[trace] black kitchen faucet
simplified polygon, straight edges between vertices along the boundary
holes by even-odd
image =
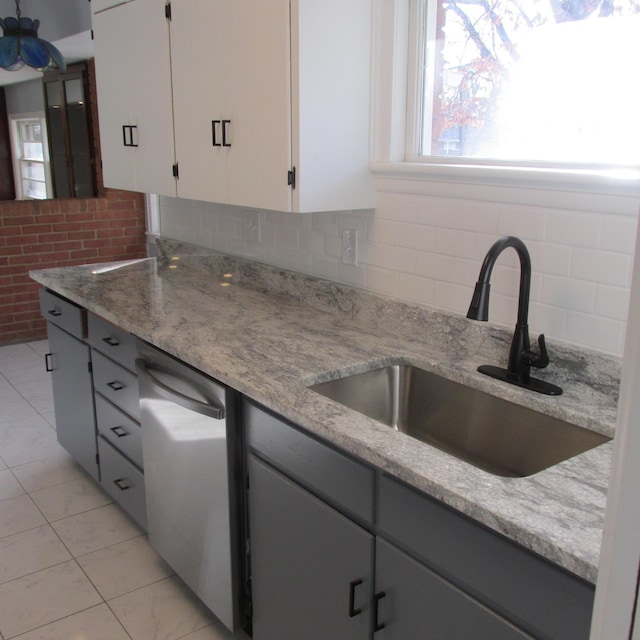
[[[539,353],[531,351],[528,326],[528,317],[531,275],[531,262],[529,253],[524,243],[517,237],[505,236],[494,243],[485,256],[467,315],[468,319],[488,321],[488,313],[491,273],[498,257],[504,250],[510,247],[517,252],[520,262],[520,279],[517,321],[510,349],[507,369],[490,365],[482,365],[477,369],[482,373],[501,380],[548,395],[559,395],[563,392],[560,387],[530,376],[530,367],[543,369],[549,365],[549,359],[543,333],[538,337]]]

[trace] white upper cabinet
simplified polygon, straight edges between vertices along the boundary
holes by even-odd
[[[164,14],[164,2],[160,0],[133,0],[93,16],[93,22],[99,120],[103,167],[104,186],[171,196],[176,196],[176,182],[173,176],[174,154],[173,119],[168,22]]]
[[[97,13],[121,4],[124,4],[133,0],[90,0],[92,13]]]
[[[284,211],[311,211],[368,208],[374,205],[373,179],[368,170],[371,33],[371,0],[172,0],[167,19],[163,0],[135,0],[95,14],[96,63],[105,185],[202,200]],[[155,131],[155,149],[149,158],[141,159],[151,131]],[[114,139],[105,143],[106,130],[118,131],[120,149]],[[147,188],[155,172],[160,174],[156,188]],[[166,113],[173,114],[172,126],[167,132]],[[165,20],[165,32],[157,28],[156,21]],[[177,163],[178,179],[174,178],[171,169]],[[136,147],[124,147],[131,136]],[[136,187],[125,181],[134,174]],[[166,96],[167,76],[171,93]],[[170,137],[172,147],[164,148]]]

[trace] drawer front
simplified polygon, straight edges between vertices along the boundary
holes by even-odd
[[[374,483],[374,471],[365,465],[316,440],[252,403],[245,401],[243,413],[248,445],[259,456],[319,497],[351,516],[366,523],[373,523]]]
[[[382,476],[379,483],[378,526],[382,535],[496,611],[533,635],[551,640],[588,640],[594,594],[593,586],[455,511],[419,492],[387,476]]]
[[[78,338],[83,339],[86,334],[86,311],[81,307],[71,302],[66,300],[55,294],[44,289],[40,289],[40,309],[43,317]]]
[[[135,337],[122,329],[91,313],[88,313],[88,340],[92,347],[132,371],[135,371],[135,362],[137,351]]]
[[[147,526],[144,474],[138,469],[118,451],[103,438],[98,437],[98,447],[100,459],[101,477],[101,486],[146,532]]]
[[[118,449],[141,469],[143,468],[141,431],[140,425],[126,414],[108,402],[101,395],[96,395],[95,403],[98,432],[117,449]]]
[[[128,370],[107,358],[97,351],[92,350],[94,389],[104,397],[135,419],[139,421],[138,381],[136,376]]]

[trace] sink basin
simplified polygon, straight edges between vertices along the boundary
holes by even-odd
[[[394,365],[312,385],[310,389],[399,431],[438,448],[495,475],[510,477],[522,477],[531,475],[610,440],[607,436],[568,423],[409,365]]]

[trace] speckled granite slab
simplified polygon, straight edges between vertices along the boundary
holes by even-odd
[[[402,303],[348,287],[170,241],[160,240],[158,258],[123,264],[75,267],[31,272],[34,280],[185,361],[339,447],[418,488],[589,581],[596,581],[612,447],[611,442],[527,478],[504,478],[487,473],[334,402],[306,388],[312,383],[390,363],[407,362],[550,415],[613,436],[621,361],[617,359],[552,343],[548,345],[552,363],[540,376],[564,387],[564,395],[550,399],[477,374],[478,364],[505,364],[510,341],[510,333],[487,324]]]

